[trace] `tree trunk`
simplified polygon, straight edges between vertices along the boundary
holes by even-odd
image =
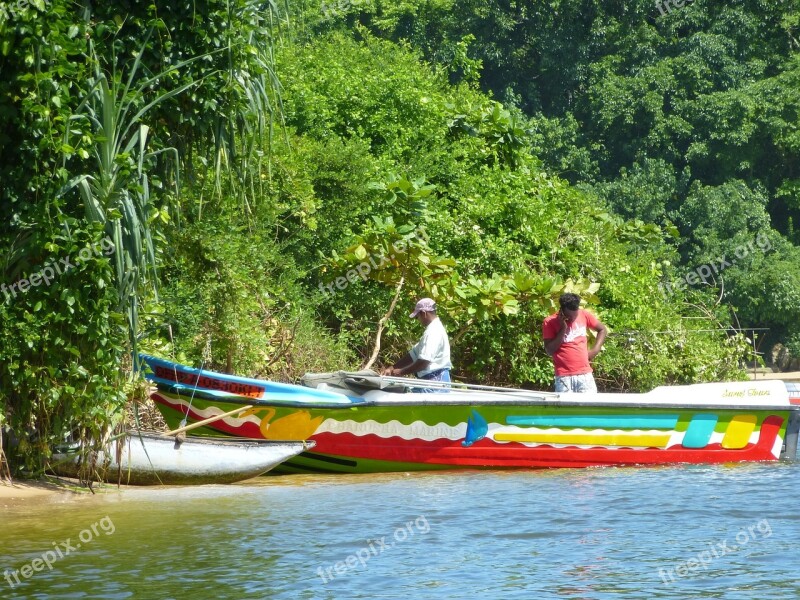
[[[399,298],[404,282],[404,276],[401,277],[397,285],[395,294],[388,311],[379,321],[377,330],[375,347],[372,354],[369,359],[361,368],[361,370],[370,369],[376,360],[380,352],[382,332],[386,324],[393,313]]]

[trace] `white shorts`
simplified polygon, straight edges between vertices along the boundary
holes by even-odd
[[[592,373],[577,375],[555,376],[555,391],[561,393],[597,393],[596,385]]]

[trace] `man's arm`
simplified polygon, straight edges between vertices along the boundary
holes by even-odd
[[[392,369],[393,373],[392,374],[396,376],[402,376],[424,370],[428,368],[430,364],[430,361],[423,359],[419,358],[412,363],[407,366]]]
[[[565,330],[561,329],[555,338],[544,340],[544,344],[545,348],[547,354],[552,357],[558,350],[562,344],[564,340],[564,336]]]
[[[559,311],[558,316],[558,320],[560,327],[554,338],[544,339],[544,346],[547,354],[552,357],[558,350],[563,343],[567,332],[566,317]]]
[[[425,369],[429,366],[430,361],[423,359],[419,359],[413,360],[410,354],[407,353],[404,357],[397,361],[393,367],[386,368],[382,372],[383,375],[394,376],[402,376],[411,373],[417,372]]]
[[[400,359],[391,367],[387,367],[382,370],[381,373],[383,375],[393,376],[395,374],[395,370],[399,370],[398,371],[414,362],[410,354],[408,353]]]
[[[590,361],[593,360],[600,351],[603,345],[607,335],[607,328],[602,322],[598,321],[597,326],[592,329],[597,333],[595,345],[588,352],[588,357]]]

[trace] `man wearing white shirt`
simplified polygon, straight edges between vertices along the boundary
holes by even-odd
[[[403,376],[414,372],[418,378],[432,381],[451,382],[449,372],[452,367],[450,359],[450,348],[448,336],[436,312],[435,302],[429,298],[424,298],[418,301],[410,317],[418,319],[425,328],[422,338],[411,350],[392,367],[387,368],[382,371],[382,375],[395,376]],[[413,390],[421,392],[448,392],[446,386],[439,388],[426,388]]]

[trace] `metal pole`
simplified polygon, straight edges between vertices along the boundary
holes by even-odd
[[[413,387],[436,388],[443,388],[450,389],[454,391],[492,391],[515,394],[521,394],[543,396],[552,396],[556,397],[560,394],[553,392],[549,392],[492,386],[462,383],[456,382],[446,382],[390,376],[381,376],[381,380]]]
[[[782,458],[789,460],[797,460],[798,438],[798,434],[800,431],[800,410],[793,410],[790,414],[789,421],[787,425],[785,440],[785,449]]]

